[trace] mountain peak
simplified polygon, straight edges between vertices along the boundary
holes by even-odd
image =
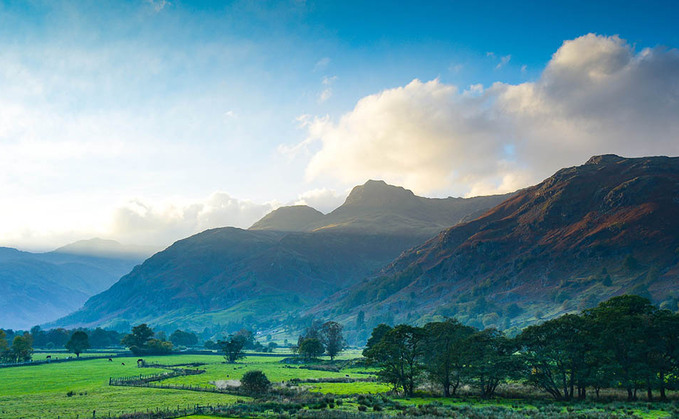
[[[310,224],[320,221],[324,216],[320,211],[306,205],[289,206],[281,207],[271,212],[251,226],[249,230],[265,230],[288,231],[305,231]]]
[[[585,165],[608,164],[613,164],[627,159],[614,154],[605,154],[603,155],[596,155],[591,157],[585,164]]]
[[[381,180],[368,180],[365,184],[354,187],[348,196],[343,206],[359,206],[380,207],[403,203],[417,199],[413,192],[402,187],[390,185]]]

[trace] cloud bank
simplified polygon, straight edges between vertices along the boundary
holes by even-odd
[[[129,243],[136,243],[168,245],[175,241],[210,228],[229,226],[247,228],[268,213],[281,205],[277,202],[257,203],[247,200],[240,200],[222,192],[216,192],[204,201],[191,203],[185,205],[159,204],[152,204],[139,200],[131,200],[127,204],[116,209],[113,214],[109,234],[122,242]]]
[[[368,178],[378,178],[413,189],[419,193],[451,192],[455,194],[471,195],[506,192],[538,182],[562,167],[580,164],[593,154],[615,153],[626,156],[665,154],[679,155],[679,50],[661,48],[645,49],[639,52],[619,37],[589,34],[564,43],[553,56],[537,81],[515,85],[496,83],[487,88],[475,85],[464,91],[436,80],[425,82],[414,80],[405,86],[387,90],[360,99],[354,109],[335,122],[328,117],[307,118],[305,124],[308,135],[302,146],[315,150],[306,169],[308,180],[329,178],[352,184],[361,182]]]

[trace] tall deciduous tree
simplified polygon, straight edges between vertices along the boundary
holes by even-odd
[[[319,339],[315,338],[304,338],[301,343],[298,350],[299,354],[308,360],[316,358],[320,356],[325,352],[325,348]]]
[[[462,342],[476,331],[473,327],[465,326],[452,318],[446,321],[429,323],[424,326],[426,350],[423,357],[425,368],[430,380],[442,386],[445,398],[454,395],[461,382],[463,366],[463,353],[464,349]]]
[[[345,343],[342,331],[343,331],[343,325],[333,321],[328,321],[322,325],[319,336],[320,336],[320,340],[324,347],[326,352],[331,359],[331,361],[344,349]]]
[[[89,339],[87,333],[83,331],[75,331],[71,336],[70,340],[66,344],[65,346],[68,351],[76,354],[77,358],[81,353],[90,348]]]
[[[420,363],[422,358],[425,346],[425,334],[424,329],[402,324],[386,332],[378,343],[373,343],[372,347],[364,351],[364,355],[369,362],[380,367],[379,376],[393,385],[395,390],[402,389],[407,396],[412,396],[420,375],[422,368]]]
[[[475,333],[465,340],[464,344],[465,350],[465,373],[468,377],[470,384],[478,388],[483,398],[492,397],[500,383],[519,374],[521,365],[519,359],[513,356],[516,344],[495,329],[486,329],[486,330]]]
[[[652,318],[656,309],[647,298],[631,295],[622,295],[601,303],[597,306],[586,311],[585,315],[591,322],[598,340],[597,344],[608,356],[601,359],[609,365],[608,369],[615,372],[615,377],[627,391],[629,401],[637,398],[636,392],[642,382],[646,381],[648,371],[650,367],[648,363],[650,348],[648,344],[647,333],[652,324]]]
[[[18,335],[14,337],[13,343],[11,349],[12,356],[15,362],[23,362],[30,361],[32,358],[33,351],[31,334],[27,333],[22,334],[24,335]]]
[[[531,371],[527,376],[527,381],[531,384],[544,390],[558,400],[571,400],[574,396],[574,389],[577,385],[580,394],[584,396],[584,388],[587,368],[585,357],[588,347],[585,335],[586,331],[585,319],[576,315],[565,315],[559,318],[548,321],[540,325],[531,326],[523,330],[518,340],[523,349],[524,359]]]
[[[239,359],[245,358],[243,351],[247,343],[247,338],[242,335],[230,335],[227,340],[219,340],[217,343],[223,353],[226,360],[230,363],[235,363]]]

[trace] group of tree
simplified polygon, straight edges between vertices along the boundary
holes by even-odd
[[[120,346],[120,341],[124,334],[112,330],[108,330],[98,327],[94,329],[81,328],[73,329],[56,328],[47,330],[42,330],[38,325],[29,330],[33,340],[33,345],[35,348],[50,349],[56,349],[65,348],[74,333],[79,332],[83,332],[87,334],[90,348],[100,349]]]
[[[667,388],[676,388],[679,375],[679,314],[656,308],[646,298],[626,295],[611,299],[578,315],[570,314],[525,329],[517,336],[511,339],[495,329],[478,330],[452,319],[419,327],[402,324],[394,327],[382,324],[374,329],[363,353],[369,363],[378,366],[380,379],[392,384],[394,389],[411,396],[419,385],[426,381],[437,385],[446,396],[454,395],[463,383],[475,388],[482,397],[491,397],[500,384],[509,380],[520,380],[543,390],[558,400],[585,399],[588,387],[598,395],[601,388],[623,388],[630,400],[636,399],[638,389],[645,389],[649,400],[653,399],[653,391],[665,400]]]
[[[32,339],[30,333],[17,334],[13,336],[12,343],[13,344],[9,345],[6,332],[0,329],[0,362],[5,363],[10,363],[27,362],[31,360],[33,352]]]
[[[121,345],[128,347],[135,356],[146,355],[160,355],[172,353],[173,344],[165,339],[161,336],[154,336],[157,334],[146,324],[140,324],[140,325],[133,327],[131,333],[124,336],[121,341]]]
[[[326,353],[333,361],[338,354],[342,352],[346,344],[343,335],[343,326],[336,322],[330,321],[322,323],[315,321],[306,329],[304,334],[299,336],[297,344],[291,349],[308,360],[316,358]]]

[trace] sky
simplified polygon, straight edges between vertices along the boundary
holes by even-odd
[[[48,250],[76,240],[103,237],[130,244],[161,247],[207,228],[233,226],[245,228],[279,205],[308,204],[326,213],[340,205],[353,186],[379,178],[429,197],[470,196],[508,192],[537,183],[561,168],[581,164],[594,154],[614,153],[626,156],[679,155],[679,7],[673,1],[519,1],[243,1],[223,2],[164,0],[108,1],[0,1],[0,233],[0,245],[30,250]]]

